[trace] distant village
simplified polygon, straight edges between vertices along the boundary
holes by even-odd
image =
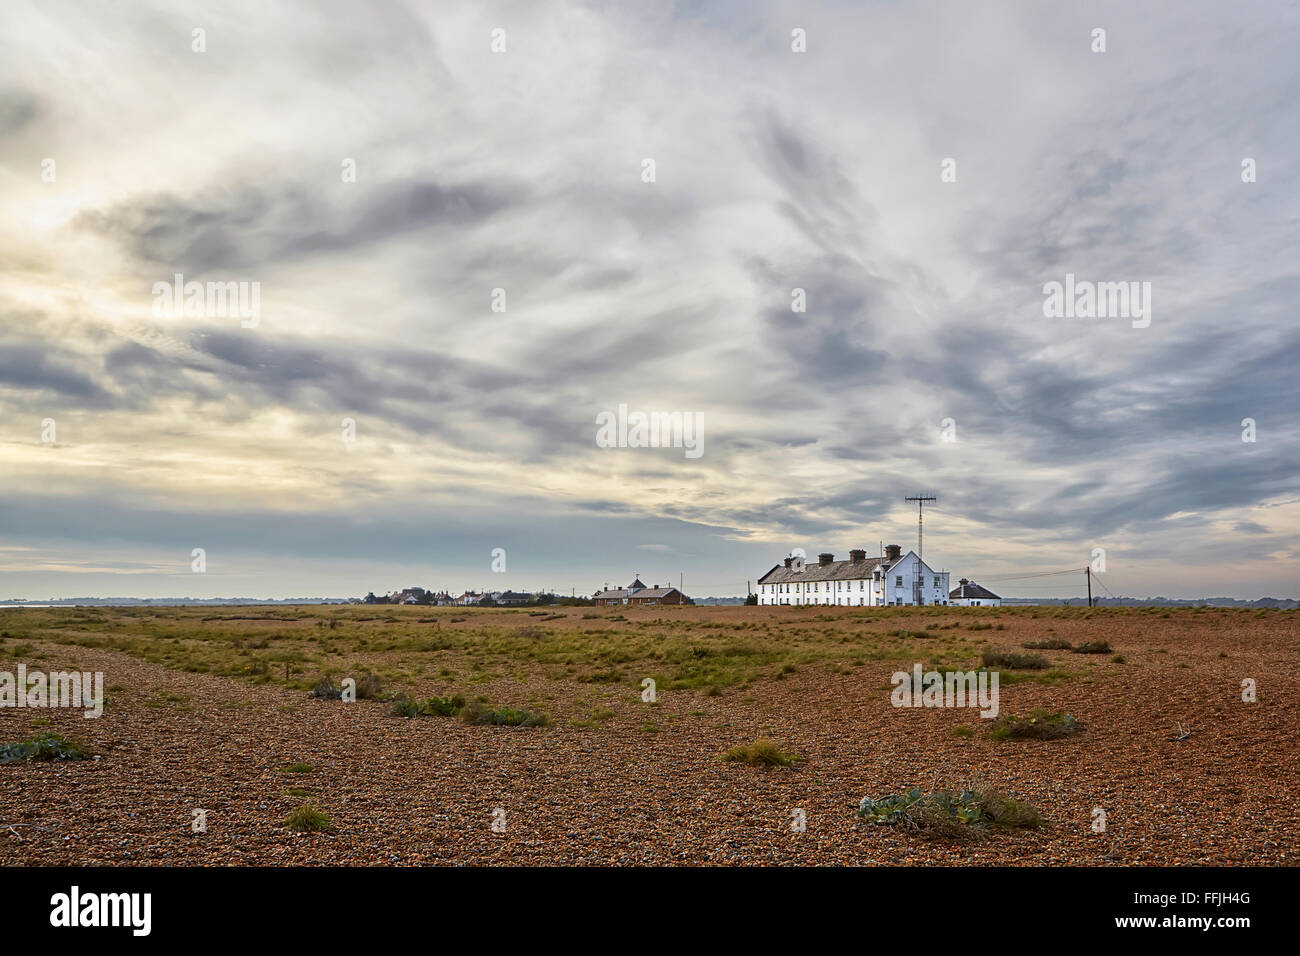
[[[455,595],[445,591],[434,591],[419,587],[410,587],[377,596],[373,591],[361,599],[353,599],[351,603],[441,606],[477,606],[482,607],[593,604],[589,599],[562,597],[553,593],[504,591],[486,592],[468,591]]]
[[[625,588],[603,588],[590,597],[564,596],[548,592],[488,591],[466,591],[456,595],[443,591],[436,592],[419,587],[411,587],[381,595],[370,592],[363,598],[350,600],[356,604],[384,604],[475,607],[652,605],[664,604],[685,605],[696,603],[675,587],[654,585],[649,587],[637,578]]]
[[[949,589],[949,572],[932,569],[913,551],[903,552],[899,545],[888,545],[880,557],[867,557],[865,549],[852,549],[848,560],[836,561],[833,553],[821,553],[815,563],[806,562],[802,552],[795,552],[761,576],[744,603],[756,605],[796,605],[825,604],[848,606],[950,605],[972,607],[998,607],[1002,602],[1001,596],[963,577],[956,588]],[[378,595],[372,592],[352,603],[478,607],[566,605],[620,606],[687,605],[697,603],[675,586],[645,583],[637,575],[627,587],[603,587],[588,598],[540,592],[496,591],[468,591],[458,594],[413,587]]]

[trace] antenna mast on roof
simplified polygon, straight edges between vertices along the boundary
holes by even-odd
[[[919,606],[924,603],[924,589],[922,551],[922,508],[925,501],[937,501],[936,496],[919,496],[907,496],[906,501],[916,501],[918,505],[918,541],[917,554],[918,560],[916,564],[913,586],[913,595],[914,603]]]
[[[917,552],[918,558],[922,558],[922,508],[925,501],[937,502],[937,497],[933,496],[909,496],[904,499],[909,502],[914,501],[918,503],[918,545]]]

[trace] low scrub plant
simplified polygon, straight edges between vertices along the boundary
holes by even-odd
[[[1073,647],[1070,642],[1059,638],[1051,638],[1040,640],[1023,642],[1022,646],[1027,649],[1046,650],[1071,650]]]
[[[475,701],[464,706],[459,712],[460,720],[471,725],[519,726],[526,727],[542,727],[549,725],[549,718],[546,714],[534,712],[521,708],[504,707],[495,708],[485,702]]]
[[[1095,640],[1074,646],[1072,649],[1074,653],[1087,654],[1098,654],[1111,653],[1112,649],[1108,641],[1104,640]]]
[[[1018,739],[1055,739],[1071,735],[1083,728],[1071,714],[1040,709],[1036,709],[1023,716],[1004,715],[996,720],[989,736],[995,740]]]
[[[393,714],[409,718],[419,716],[457,716],[466,705],[466,699],[461,695],[440,697],[436,696],[416,700],[403,695],[394,699]]]
[[[1034,670],[1047,669],[1050,665],[1050,661],[1042,655],[995,651],[989,650],[982,653],[982,663],[987,668],[993,668],[1004,667],[1009,669]]]
[[[10,763],[25,761],[80,760],[88,759],[91,755],[83,746],[54,733],[42,733],[30,739],[17,743],[0,746],[0,763]]]
[[[857,813],[858,817],[874,825],[899,826],[927,839],[956,839],[995,828],[1010,829],[1034,829],[1043,826],[1042,817],[1034,808],[994,790],[975,788],[957,792],[938,790],[926,793],[917,787],[906,792],[877,799],[863,797]]]
[[[327,676],[321,679],[312,689],[309,693],[309,696],[320,699],[338,700],[342,698],[342,689],[334,683],[331,677]]]

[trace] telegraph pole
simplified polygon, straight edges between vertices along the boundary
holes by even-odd
[[[1093,605],[1092,591],[1091,584],[1091,570],[1090,565],[1085,568],[1087,581],[1088,599],[1088,605],[1090,609]]]

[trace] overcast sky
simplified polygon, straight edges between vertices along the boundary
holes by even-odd
[[[5,3],[0,76],[0,597],[357,595],[402,587],[591,590],[605,583],[684,581],[689,595],[736,594],[788,553],[917,544],[913,493],[939,496],[926,515],[926,560],[976,581],[1082,566],[1103,547],[1114,594],[1300,596],[1300,187],[1300,16],[1294,3],[742,3],[382,2],[60,3]],[[1150,320],[1045,317],[1044,284],[1078,280],[1151,282]],[[699,416],[703,449],[599,447],[596,416],[619,407]],[[185,281],[259,283],[261,321],[249,328],[237,316],[156,314],[154,284]],[[992,586],[1003,594],[1082,594],[1082,576]],[[506,549],[506,573],[490,571],[493,548]],[[206,550],[207,573],[191,572],[193,548]]]

